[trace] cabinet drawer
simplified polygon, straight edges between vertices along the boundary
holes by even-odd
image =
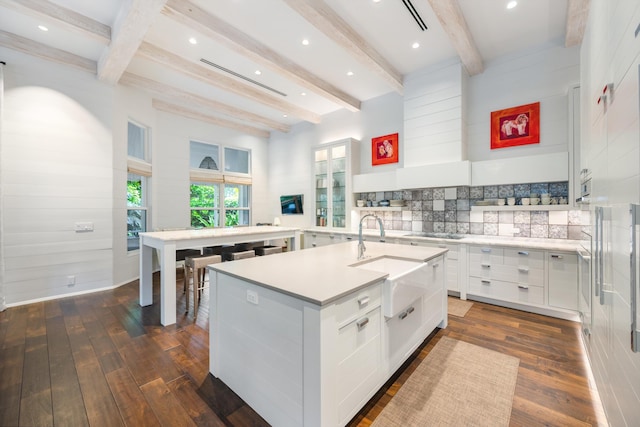
[[[341,326],[351,321],[365,313],[370,311],[374,308],[380,306],[381,302],[381,284],[377,284],[361,290],[353,295],[349,295],[340,300],[336,304],[336,321]]]
[[[380,333],[381,311],[381,307],[377,307],[354,320],[339,329],[338,333],[337,358],[341,363],[346,359],[350,357],[357,352],[370,341],[376,338]]]
[[[544,286],[544,268],[532,268],[525,266],[503,266],[504,274],[500,277],[496,277],[496,279],[519,284],[542,287]]]
[[[503,254],[504,252],[502,248],[496,248],[488,246],[471,246],[469,249],[469,259],[470,263],[480,263],[503,264]]]
[[[423,299],[419,298],[409,305],[400,313],[392,318],[386,320],[388,353],[389,357],[390,367],[393,371],[411,354],[413,345],[416,337],[423,333]]]
[[[513,266],[534,268],[544,270],[544,251],[539,251],[524,249],[510,249],[504,249],[504,264]]]
[[[485,279],[478,277],[470,277],[469,282],[469,289],[468,293],[497,299],[523,303],[528,304],[544,305],[544,287],[521,285],[514,283],[491,279]]]

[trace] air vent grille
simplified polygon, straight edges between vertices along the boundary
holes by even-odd
[[[240,74],[220,65],[203,58],[201,58],[200,61],[206,64],[236,77],[265,89],[282,96],[285,97],[288,95],[284,93],[264,84],[245,76]]]

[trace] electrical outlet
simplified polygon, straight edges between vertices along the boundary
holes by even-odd
[[[249,290],[247,290],[247,301],[253,304],[258,305],[258,296],[257,292]]]
[[[73,275],[69,275],[71,276],[67,276],[67,286],[70,287],[75,286],[76,282],[76,277]]]

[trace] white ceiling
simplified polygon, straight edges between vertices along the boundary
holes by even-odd
[[[446,0],[411,0],[414,6],[428,27],[426,31],[421,30],[401,0],[196,0],[109,0],[97,1],[75,0],[0,0],[0,45],[45,57],[59,57],[49,48],[57,48],[98,63],[103,56],[132,73],[226,105],[206,107],[183,94],[179,99],[171,94],[155,95],[163,100],[207,115],[243,125],[246,129],[273,130],[276,122],[285,127],[344,108],[335,98],[324,96],[309,86],[282,74],[278,66],[290,61],[284,68],[302,67],[294,74],[318,78],[338,94],[342,92],[356,103],[355,112],[358,103],[398,90],[371,62],[363,61],[361,56],[372,57],[389,69],[403,76],[437,63],[455,58],[467,54],[453,43],[447,28],[460,40],[466,41],[464,31],[448,23],[442,24],[433,9],[440,4],[449,9],[459,7],[458,25],[467,25],[471,47],[475,46],[483,64],[501,56],[546,43],[564,44],[567,24],[568,7],[573,1],[588,5],[588,0],[518,0],[518,6],[510,10],[506,8],[507,0]],[[222,20],[240,32],[230,38],[243,40],[268,57],[271,51],[283,58],[275,64],[248,57],[237,45],[221,42],[220,37],[229,36],[230,31],[206,34],[175,20],[177,4],[202,9],[213,19]],[[141,41],[177,55],[197,71],[234,79],[220,87],[210,84],[206,77],[195,78],[184,69],[176,69],[179,58],[164,62],[143,57],[138,49]],[[82,16],[110,27],[112,43],[98,38],[90,31],[78,30],[75,24]],[[320,30],[299,13],[300,7],[314,5],[313,13],[329,20],[336,27],[328,32]],[[239,79],[201,62],[201,57],[285,94],[281,95]],[[228,89],[238,82],[257,91],[258,97],[269,96],[273,101],[261,101],[241,95],[243,88],[238,86],[234,93]],[[368,55],[345,49],[333,36],[362,49]],[[38,44],[25,49],[14,35],[31,40]],[[127,56],[124,45],[130,45],[136,54]],[[194,36],[198,42],[195,46],[187,41]],[[42,24],[50,29],[46,32],[37,29]],[[421,43],[418,49],[411,48],[414,42]],[[309,39],[309,45],[303,46],[303,38]],[[102,79],[99,66],[96,73]]]

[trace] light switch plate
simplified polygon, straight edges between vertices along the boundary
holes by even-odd
[[[258,296],[257,292],[249,290],[247,290],[247,301],[253,304],[257,305],[258,303]]]
[[[76,232],[89,232],[94,230],[94,226],[93,222],[76,222],[74,228]]]

